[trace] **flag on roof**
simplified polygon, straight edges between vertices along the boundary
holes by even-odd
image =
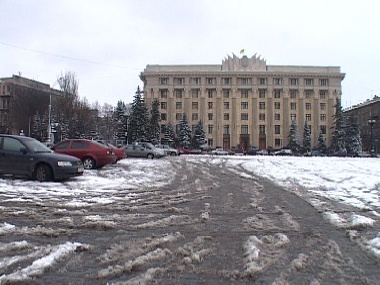
[[[243,48],[240,52],[240,54],[244,54],[244,50]]]

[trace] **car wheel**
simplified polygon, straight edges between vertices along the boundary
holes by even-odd
[[[94,169],[96,165],[95,161],[93,161],[95,160],[89,157],[87,157],[83,159],[83,164],[85,169]]]
[[[149,159],[153,159],[154,157],[154,155],[150,153],[147,155],[148,160]]]
[[[34,173],[34,177],[36,180],[41,182],[48,181],[52,180],[53,177],[51,168],[47,165],[43,164],[37,166]]]

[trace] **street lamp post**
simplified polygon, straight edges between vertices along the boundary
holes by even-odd
[[[370,152],[373,153],[374,151],[373,136],[373,125],[375,124],[376,120],[373,118],[368,120],[368,123],[370,127]]]

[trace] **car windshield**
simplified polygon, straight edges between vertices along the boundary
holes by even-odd
[[[52,150],[40,142],[36,140],[31,138],[31,139],[25,141],[25,145],[33,152],[34,152],[43,153],[41,152],[51,153],[52,151]]]

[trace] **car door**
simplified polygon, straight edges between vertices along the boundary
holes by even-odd
[[[6,173],[22,175],[28,175],[30,166],[33,162],[31,157],[27,150],[26,146],[20,141],[15,138],[9,137],[4,137],[2,144],[2,151],[4,159],[5,167],[6,167],[5,171]]]
[[[3,141],[3,137],[0,136],[0,173],[4,173],[5,167],[5,154],[3,150],[2,149]]]

